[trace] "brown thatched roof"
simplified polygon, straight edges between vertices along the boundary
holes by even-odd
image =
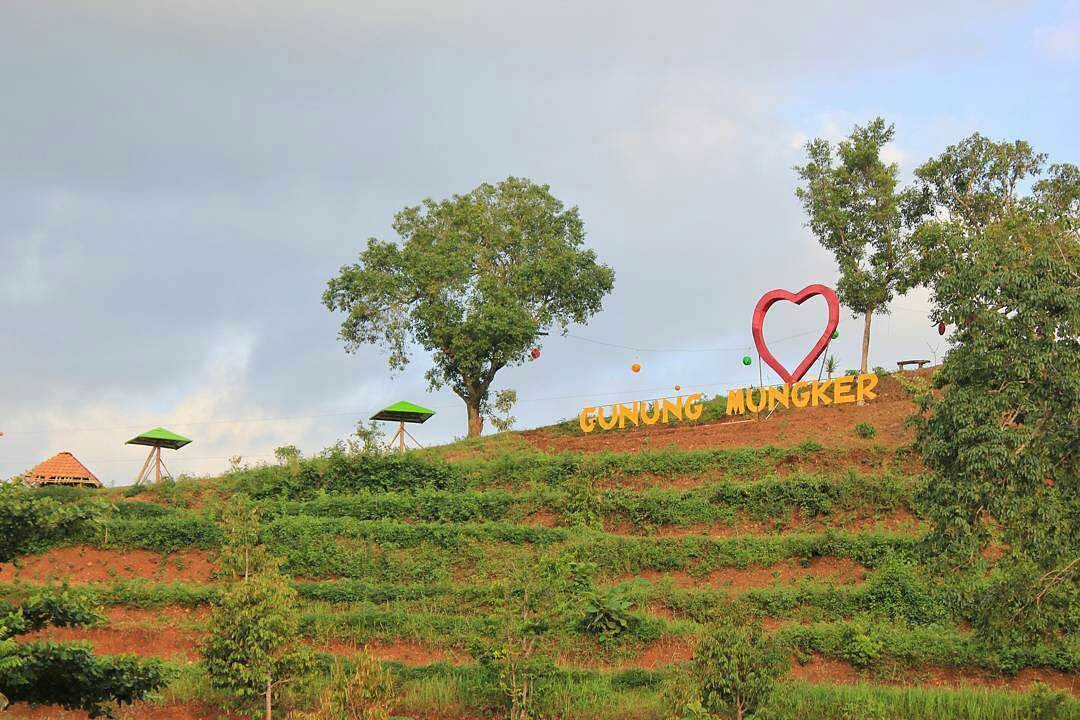
[[[27,484],[36,486],[49,485],[58,485],[102,487],[100,480],[69,452],[62,452],[41,463],[23,475],[23,479]]]

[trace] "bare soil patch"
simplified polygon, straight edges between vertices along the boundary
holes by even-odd
[[[141,550],[115,551],[79,545],[52,549],[40,554],[21,558],[18,568],[14,563],[0,563],[0,581],[20,580],[37,583],[65,581],[73,584],[125,580],[141,578],[164,582],[178,581],[193,582],[204,582],[209,580],[214,568],[206,551],[186,550],[167,555]]]
[[[198,634],[192,631],[163,625],[158,627],[146,626],[111,626],[87,628],[51,627],[19,637],[26,640],[48,640],[58,642],[86,641],[92,644],[97,654],[112,655],[133,653],[145,657],[171,658],[179,656],[192,661],[198,657]]]
[[[116,712],[117,720],[237,720],[240,716],[222,711],[214,706],[195,701],[165,705],[154,705],[146,703],[125,706]],[[9,708],[2,717],[21,720],[87,720],[88,714],[82,711],[66,711],[53,706],[40,706],[32,709],[23,703]]]
[[[692,659],[696,646],[696,639],[676,636],[671,636],[662,638],[646,647],[634,660],[621,666],[622,669],[637,667],[647,669],[655,669],[673,663],[687,662]]]

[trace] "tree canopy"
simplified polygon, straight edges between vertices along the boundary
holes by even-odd
[[[467,404],[469,436],[481,434],[483,426],[482,409],[497,371],[509,365],[521,364],[546,331],[557,325],[564,333],[571,323],[583,323],[600,310],[603,297],[613,290],[614,272],[584,246],[584,226],[576,207],[567,208],[543,185],[513,176],[495,185],[485,183],[466,194],[405,208],[396,215],[392,226],[402,240],[399,244],[370,238],[357,263],[342,268],[338,276],[330,280],[322,300],[328,309],[346,312],[340,335],[349,351],[374,343],[389,351],[390,370],[400,370],[409,362],[411,346],[415,343],[431,354],[433,364],[426,374],[431,390],[448,386]]]
[[[866,126],[855,126],[848,138],[839,142],[834,150],[828,141],[818,138],[806,144],[807,163],[795,169],[804,184],[795,190],[808,216],[808,225],[822,246],[833,253],[840,271],[837,292],[841,302],[855,313],[865,316],[860,370],[867,372],[871,322],[873,313],[887,313],[889,304],[896,294],[903,294],[912,284],[908,216],[905,212],[907,201],[906,194],[898,190],[897,166],[882,159],[881,150],[894,136],[894,127],[877,118]]]
[[[1023,142],[997,143],[975,134],[917,169],[924,219],[915,234],[920,264],[929,277],[934,319],[955,326],[944,365],[934,379],[936,391],[923,397],[924,416],[920,419],[919,445],[931,474],[922,498],[934,525],[929,541],[953,570],[990,566],[974,599],[977,629],[990,633],[1053,636],[1074,624],[1080,601],[1080,469],[1077,464],[1080,382],[1080,175],[1075,165],[1055,165],[1046,170],[1046,158]]]

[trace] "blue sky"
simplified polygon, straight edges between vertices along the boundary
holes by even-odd
[[[163,424],[197,441],[171,459],[174,472],[215,472],[234,454],[256,463],[287,442],[313,453],[348,433],[355,421],[398,399],[411,399],[440,411],[415,434],[427,444],[464,434],[464,410],[454,395],[426,392],[423,353],[403,375],[390,378],[381,352],[346,354],[336,337],[338,321],[319,302],[326,280],[357,253],[367,237],[391,238],[392,215],[404,206],[517,174],[550,184],[555,195],[580,207],[591,247],[617,271],[616,289],[593,322],[571,334],[639,348],[749,347],[752,305],[767,289],[836,281],[833,262],[808,233],[793,191],[802,142],[818,135],[835,140],[879,113],[897,125],[897,139],[887,151],[906,176],[924,159],[977,130],[997,139],[1025,138],[1056,161],[1075,162],[1080,13],[1077,3],[913,2],[904,5],[678,2],[629,11],[624,3],[391,2],[84,2],[37,1],[0,10],[0,79],[7,90],[0,122],[0,311],[7,341],[0,362],[5,384],[0,420],[0,476],[7,477],[60,450],[71,450],[109,482],[124,482],[138,470],[140,451],[122,443],[140,430]],[[552,336],[540,361],[500,373],[495,385],[519,390],[519,428],[552,422],[597,401],[651,397],[674,385],[711,392],[757,380],[736,352],[637,352]],[[916,291],[875,322],[871,361],[882,365],[947,349],[927,320],[925,294]],[[782,338],[820,322],[813,309],[778,308],[765,327],[767,337]],[[844,367],[855,365],[860,324],[845,313],[834,352]],[[805,349],[795,339],[776,345],[782,360],[795,361]]]

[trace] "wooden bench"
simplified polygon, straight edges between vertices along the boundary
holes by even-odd
[[[902,372],[905,368],[905,366],[911,365],[915,365],[921,370],[926,365],[930,363],[930,360],[922,359],[913,359],[909,360],[897,361],[898,369]]]

